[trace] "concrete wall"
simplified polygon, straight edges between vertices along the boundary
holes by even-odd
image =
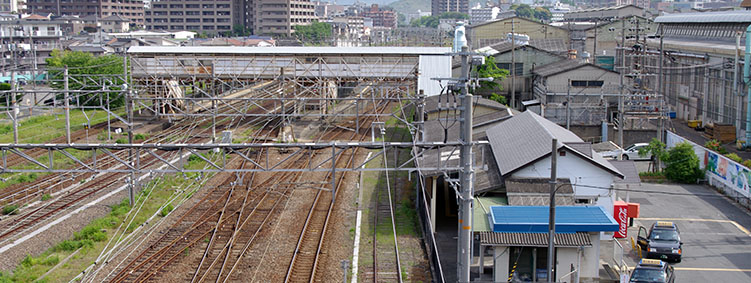
[[[600,249],[601,244],[600,237],[600,233],[590,233],[590,240],[592,244],[592,247],[583,248],[582,253],[580,267],[579,279],[590,278],[599,278],[599,271]]]
[[[573,97],[579,94],[609,94],[618,93],[620,81],[620,75],[617,73],[588,65],[573,70],[549,76],[544,79],[542,83],[549,93],[554,93],[561,94],[564,99],[568,90]],[[603,81],[603,87],[598,87],[569,87],[569,80],[599,81]]]
[[[508,282],[509,268],[509,262],[510,247],[495,246],[497,247],[493,247],[494,267],[493,278],[494,276],[494,282]]]
[[[573,270],[578,270],[579,248],[561,248],[557,248],[556,263],[556,282],[561,282],[568,283],[575,282],[576,276],[575,274],[571,275],[566,275]]]
[[[627,146],[637,143],[648,142],[657,137],[657,131],[653,129],[634,130],[624,129],[624,144]],[[601,131],[601,126],[591,126],[571,125],[570,130],[585,141],[600,142],[602,134]],[[618,139],[618,132],[612,125],[608,125],[608,140],[617,143]]]

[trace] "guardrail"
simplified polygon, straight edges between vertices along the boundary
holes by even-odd
[[[614,262],[618,269],[617,269],[619,273],[628,272],[628,267],[624,259],[623,253],[624,254],[622,245],[620,243],[617,239],[613,239],[613,256],[612,258]]]

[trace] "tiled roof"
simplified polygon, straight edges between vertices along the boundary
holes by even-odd
[[[515,246],[530,247],[548,247],[548,233],[515,233],[493,232],[478,232],[480,239],[480,244],[485,245]],[[554,239],[554,245],[557,247],[591,247],[592,245],[589,234],[582,232],[578,232],[576,233],[556,233]]]
[[[621,180],[616,178],[615,181],[616,183],[631,184],[637,184],[641,183],[641,181],[637,170],[635,164],[634,160],[620,160],[622,161],[614,160],[608,161],[613,164],[625,177]]]
[[[549,179],[539,179],[541,178],[529,179],[509,179],[505,180],[507,197],[508,197],[508,205],[517,206],[549,206],[549,196],[550,186]],[[562,185],[557,188],[556,197],[556,205],[574,205],[573,189],[569,179],[558,179],[558,183]]]

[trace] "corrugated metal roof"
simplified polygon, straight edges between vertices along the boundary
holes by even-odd
[[[593,149],[592,148],[592,144],[587,142],[567,142],[566,145],[575,150],[585,155],[590,158],[593,158],[592,153]]]
[[[751,11],[720,11],[716,12],[709,12],[687,13],[666,14],[666,15],[659,16],[655,19],[655,23],[751,23]]]
[[[579,143],[584,142],[578,136],[562,127],[530,111],[526,111],[511,118],[487,130],[486,133],[496,161],[502,176],[509,174],[514,171],[551,153],[551,142],[554,137],[558,140],[559,148],[565,147],[573,151],[577,151],[564,144],[569,142]],[[582,158],[594,163],[619,177],[623,176],[617,169],[598,154],[585,155],[581,153]]]
[[[128,49],[128,54],[158,54],[162,53],[171,54],[336,54],[357,54],[380,55],[442,55],[451,52],[451,47],[255,47],[233,46],[223,46],[219,47],[213,46],[133,46]]]
[[[493,232],[530,233],[540,233],[548,231],[549,206],[491,206],[489,216]],[[556,208],[555,224],[557,233],[596,232],[601,232],[616,231],[618,228],[618,223],[599,206],[561,206]]]
[[[515,246],[530,247],[547,247],[548,243],[548,233],[508,233],[486,232],[478,232],[480,239],[480,244],[485,245]],[[555,233],[554,242],[555,247],[592,247],[590,236],[586,233],[581,232],[579,233],[571,233],[563,234]]]

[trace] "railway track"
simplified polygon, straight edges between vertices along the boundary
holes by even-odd
[[[401,265],[399,257],[399,250],[397,242],[394,199],[396,198],[396,190],[392,190],[391,185],[393,183],[387,171],[384,172],[386,181],[385,192],[383,186],[377,186],[373,214],[373,244],[372,248],[373,260],[373,264],[371,274],[372,278],[364,278],[363,281],[382,282],[402,282]],[[395,141],[404,141],[404,131],[393,130],[386,140]],[[387,241],[379,241],[379,236],[387,238],[393,237],[393,245],[386,245]],[[397,150],[394,156],[393,163],[398,163],[401,152]],[[384,153],[385,163],[389,155]]]

